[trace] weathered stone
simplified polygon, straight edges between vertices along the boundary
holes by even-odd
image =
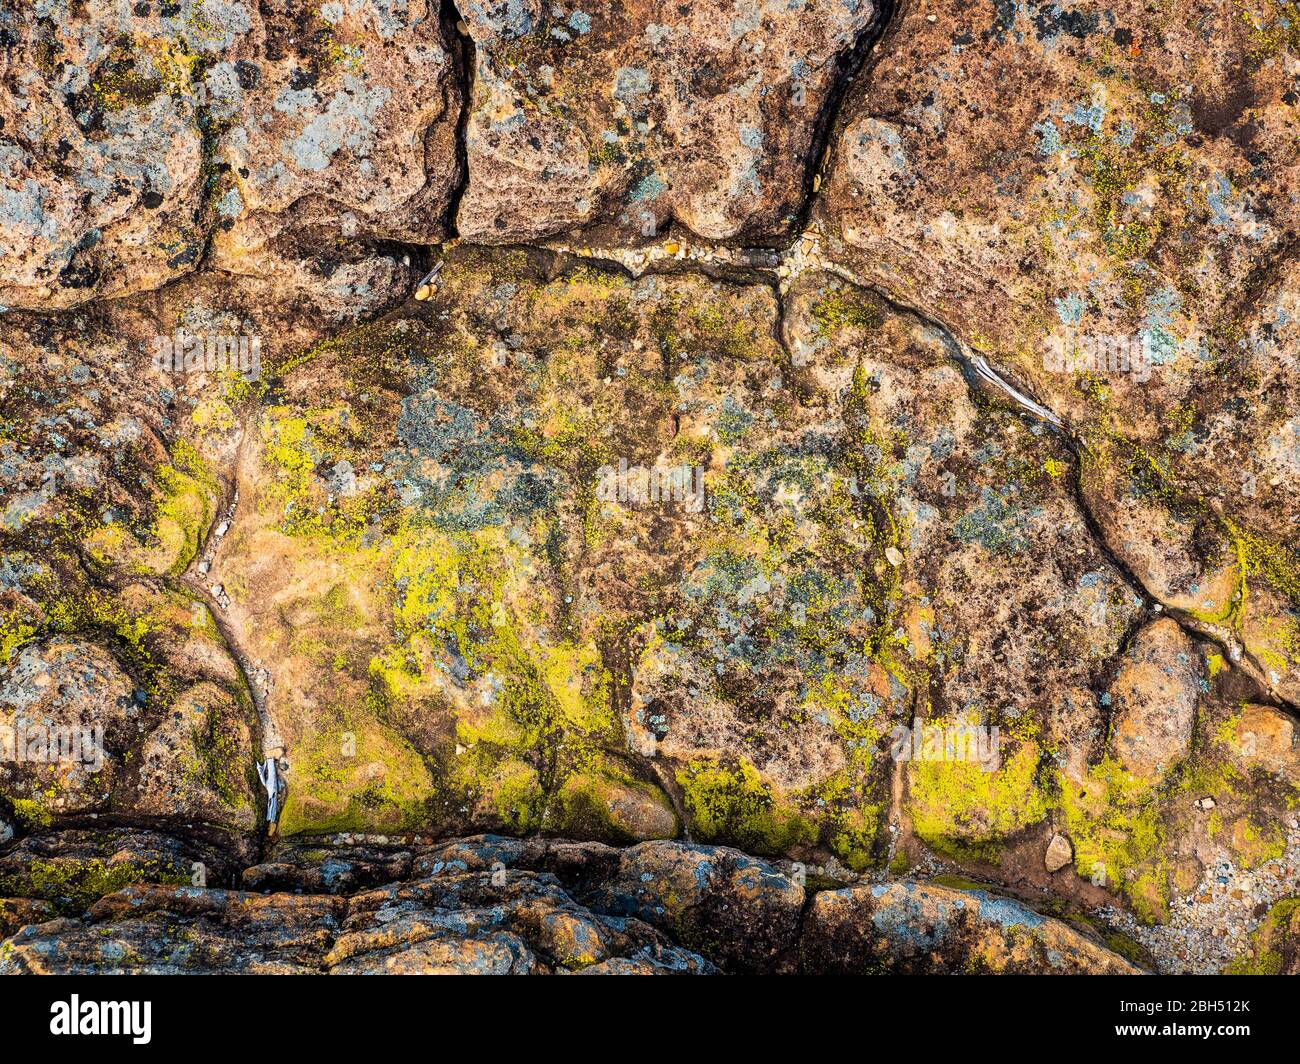
[[[1141,970],[1095,941],[1056,919],[1042,916],[1018,902],[977,891],[963,891],[927,884],[906,881],[817,893],[809,908],[801,943],[801,963],[805,970],[846,974],[891,973],[1102,974],[1139,974]]]
[[[100,898],[84,895],[84,921],[50,919],[50,909],[23,903],[9,911],[32,920],[0,944],[0,973],[436,973],[511,974],[559,972],[693,974],[793,970],[800,965],[824,970],[1132,972],[1133,967],[1085,936],[1014,902],[986,894],[904,882],[818,893],[801,922],[806,893],[776,869],[730,849],[654,841],[616,852],[599,844],[528,842],[480,837],[447,842],[427,851],[406,877],[376,888],[332,894],[234,891],[209,887],[134,884]],[[281,876],[296,868],[308,884],[321,864],[320,855],[285,845]],[[325,865],[351,864],[361,854],[382,861],[384,849],[326,844]]]
[[[8,937],[26,925],[46,922],[54,917],[55,913],[52,905],[47,901],[25,898],[0,898],[0,936]]]
[[[0,763],[0,787],[30,820],[47,819],[55,813],[82,814],[108,810],[114,787],[124,767],[122,757],[139,740],[142,715],[134,697],[132,684],[105,650],[91,644],[53,641],[24,647],[0,676],[0,745],[5,751]]]
[[[1300,380],[1294,355],[1296,263],[1284,236],[1295,225],[1295,118],[1286,66],[1293,43],[1288,19],[1274,6],[1255,22],[1180,1],[1163,14],[1159,40],[1143,35],[1144,12],[1132,5],[1057,13],[991,7],[901,11],[890,30],[889,51],[847,101],[819,210],[824,247],[837,262],[951,326],[958,340],[1045,404],[1086,445],[1080,492],[1114,554],[1149,592],[1213,638],[1235,638],[1248,651],[1238,664],[1265,693],[1295,701],[1300,656],[1294,627],[1296,534],[1291,505],[1297,486],[1294,416]]]
[[[133,17],[123,5],[102,1],[83,5],[56,4],[47,12],[30,5],[7,5],[0,18],[5,40],[4,92],[0,96],[0,202],[0,305],[27,307],[68,307],[98,296],[114,296],[152,288],[197,266],[204,244],[202,135],[187,64],[190,51],[206,56],[249,27],[247,10],[239,3],[212,12],[214,39],[205,39],[182,19],[154,12]]]
[[[298,11],[288,4],[264,5],[248,53],[230,52],[206,72],[204,83],[220,133],[215,155],[228,170],[213,191],[218,219],[213,264],[231,272],[281,275],[272,252],[330,239],[367,237],[426,243],[446,237],[446,215],[462,173],[455,145],[462,104],[459,44],[435,1],[415,0],[399,7],[370,0]]]
[[[98,899],[134,884],[154,883],[187,884],[196,881],[215,885],[231,875],[231,869],[248,854],[239,850],[238,841],[213,835],[218,847],[196,838],[184,842],[158,833],[115,828],[39,832],[26,836],[0,854],[0,894],[46,900],[61,914],[82,912]],[[235,842],[229,849],[220,844]]]
[[[1294,718],[1284,711],[1271,707],[1248,704],[1242,707],[1239,719],[1235,723],[1230,748],[1236,761],[1246,768],[1258,768],[1284,779],[1293,785],[1300,785],[1300,747]]]
[[[1248,950],[1244,928],[1298,888],[1294,709],[1300,704],[1300,384],[1294,80],[1300,37],[1282,4],[1242,13],[1206,4],[923,7],[849,0],[616,1],[589,13],[523,0],[462,5],[354,0],[293,11],[283,0],[47,1],[0,15],[0,741],[0,923],[14,934],[0,954],[19,970],[314,971],[1106,970],[1116,962],[1015,902],[894,877],[943,873],[1048,902],[1159,970],[1287,969],[1284,919],[1266,921]],[[103,727],[102,761],[49,756],[49,735]],[[286,786],[275,826],[255,768],[270,756]]]
[[[888,51],[846,105],[820,213],[841,239],[843,257],[912,305],[924,306],[983,347],[1000,352],[1041,380],[1042,340],[1069,325],[1106,334],[1146,328],[1156,333],[1163,371],[1163,338],[1192,341],[1178,360],[1195,361],[1196,341],[1251,272],[1270,260],[1294,222],[1294,110],[1280,102],[1291,86],[1277,53],[1285,47],[1285,15],[1275,9],[1259,31],[1225,6],[1209,10],[1179,1],[1163,15],[1159,41],[1145,32],[1146,9],[1130,4],[1065,12],[991,6],[903,9],[892,27]],[[1239,133],[1248,110],[1253,133],[1248,146]]]
[[[230,534],[210,573],[231,594],[227,620],[239,641],[278,678],[270,709],[295,756],[283,828],[286,833],[354,827],[389,831],[451,823],[470,829],[544,830],[625,840],[677,833],[679,817],[662,788],[682,786],[695,835],[777,852],[818,833],[789,793],[834,777],[836,821],[853,793],[879,786],[870,749],[850,768],[838,689],[845,685],[897,703],[902,687],[859,658],[859,641],[887,622],[870,608],[878,577],[839,569],[851,553],[876,552],[865,521],[842,523],[851,471],[816,409],[803,409],[781,386],[783,352],[772,336],[776,301],[763,285],[733,287],[693,277],[631,279],[561,259],[459,251],[445,260],[435,297],[331,346],[285,381],[284,403],[266,411],[243,492],[249,508]],[[875,818],[852,813],[838,845],[869,863]],[[495,589],[487,602],[465,581],[442,586],[453,558]],[[661,498],[641,497],[636,476],[670,470]],[[330,472],[342,461],[358,472],[355,494],[340,493]],[[797,521],[799,539],[773,539],[772,523]],[[316,639],[337,648],[329,661],[308,651]],[[757,561],[765,553],[784,567],[766,576]],[[355,757],[345,749],[344,731],[357,736]],[[285,558],[316,576],[299,580]],[[764,459],[740,458],[741,441]]]
[[[1073,848],[1067,836],[1058,833],[1053,835],[1046,850],[1044,861],[1047,871],[1054,873],[1070,865],[1073,860]]]
[[[0,305],[30,308],[62,307],[153,289],[197,268],[211,249],[209,267],[282,279],[306,251],[361,238],[433,241],[446,236],[445,218],[462,171],[454,144],[463,104],[457,44],[437,5],[418,0],[398,8],[368,0],[294,12],[290,5],[194,0],[141,12],[107,0],[85,4],[57,3],[41,13],[22,4],[0,14],[6,41],[6,92],[0,105],[0,178],[5,192],[0,220]],[[365,299],[361,278],[338,276],[332,284]]]
[[[1137,634],[1116,675],[1110,691],[1113,702],[1112,743],[1123,767],[1135,776],[1146,779],[1162,777],[1189,753],[1200,690],[1200,661],[1194,645],[1174,620],[1163,618],[1150,623]]]
[[[591,228],[634,243],[675,221],[706,239],[762,241],[785,235],[801,211],[807,177],[818,165],[816,136],[840,69],[854,65],[854,48],[872,32],[877,9],[872,3],[814,0],[794,6],[730,1],[683,6],[666,0],[626,0],[568,13],[535,0],[469,5],[463,13],[477,56],[466,139],[470,179],[456,219],[461,236],[484,243],[511,243]]]
[[[593,900],[599,908],[616,915],[634,916],[667,932],[687,945],[697,944],[723,967],[744,971],[778,971],[790,968],[805,892],[771,866],[727,849],[655,842],[641,844],[624,852],[616,875],[598,887]]]

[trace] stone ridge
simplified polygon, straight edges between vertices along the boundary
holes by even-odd
[[[0,973],[124,973],[539,974],[543,973],[644,974],[778,973],[799,971],[1137,974],[1140,970],[1089,935],[1004,897],[907,881],[812,892],[768,864],[727,848],[655,841],[620,850],[594,843],[545,842],[481,836],[407,849],[321,841],[319,853],[290,845],[275,860],[243,870],[241,890],[140,883],[90,901],[79,915],[71,898],[52,889],[46,905],[68,915],[31,923],[0,943]]]

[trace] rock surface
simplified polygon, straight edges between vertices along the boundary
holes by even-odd
[[[483,836],[406,850],[344,845],[317,854],[290,848],[271,871],[262,865],[244,871],[245,889],[137,884],[91,900],[80,918],[50,916],[38,907],[14,910],[7,920],[32,919],[0,944],[0,973],[134,973],[529,974],[576,972],[591,974],[692,974],[794,971],[800,966],[834,971],[898,971],[1136,972],[1135,968],[1089,937],[1013,902],[993,896],[899,882],[884,892],[830,891],[814,895],[804,924],[805,891],[772,866],[725,848],[651,842],[620,851],[596,844],[526,842]]]
[[[1194,971],[1293,969],[1289,901],[1300,893],[1300,420],[1295,81],[1300,39],[1284,4],[1242,13],[1228,3],[951,5],[830,0],[618,1],[587,8],[522,1],[48,3],[0,5],[0,932],[0,965],[22,970],[403,971]],[[268,825],[267,758],[286,787]]]
[[[488,243],[524,242],[581,229],[603,230],[625,243],[653,236],[675,221],[705,239],[763,242],[788,235],[801,209],[807,176],[819,163],[817,139],[841,70],[854,66],[854,53],[876,27],[877,7],[866,0],[804,0],[794,5],[739,0],[685,6],[668,0],[625,0],[569,10],[535,0],[467,5],[464,15],[477,58],[466,136],[469,178],[456,221],[463,238]]]
[[[1057,920],[1044,917],[1012,901],[976,892],[905,882],[820,892],[811,902],[801,945],[804,967],[819,972],[848,973],[1137,974],[1140,969]]]
[[[1161,777],[1187,755],[1193,736],[1200,681],[1197,658],[1193,644],[1176,622],[1164,617],[1138,632],[1111,685],[1112,739],[1121,765],[1136,778]]]
[[[1052,836],[1045,855],[1045,866],[1048,872],[1056,872],[1072,864],[1073,858],[1073,849],[1068,838],[1060,833]]]
[[[85,4],[15,5],[0,14],[6,50],[0,121],[4,195],[0,224],[0,304],[34,309],[67,306],[154,289],[197,268],[209,252],[211,268],[283,279],[288,269],[277,261],[322,244],[372,238],[432,242],[447,236],[446,215],[460,176],[455,137],[462,107],[459,47],[436,4],[337,3],[295,13],[292,5],[196,0],[138,10],[105,0]]]

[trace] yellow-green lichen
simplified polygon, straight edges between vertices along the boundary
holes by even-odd
[[[1294,957],[1300,942],[1300,898],[1288,898],[1275,903],[1252,935],[1248,951],[1224,968],[1224,974],[1241,975],[1282,975],[1284,961],[1283,949],[1287,947]]]
[[[749,762],[743,760],[732,764],[701,758],[693,760],[676,774],[677,781],[681,788],[692,836],[702,841],[721,841],[753,852],[770,855],[786,854],[796,844],[813,842],[817,835],[815,827],[805,816],[782,801]]]
[[[908,810],[916,836],[934,850],[956,857],[994,857],[999,846],[1017,833],[1045,819],[1051,805],[1038,779],[1043,753],[1039,744],[1031,737],[1018,740],[1011,751],[1002,750],[999,763],[991,763],[968,756],[962,759],[922,756],[910,763],[908,781]]]
[[[393,833],[427,826],[426,803],[434,791],[430,772],[418,754],[399,736],[377,722],[366,720],[358,710],[356,720],[344,720],[339,727],[320,731],[309,745],[296,750],[285,806],[280,823],[281,835],[321,834],[345,831]]]
[[[1074,847],[1075,867],[1080,875],[1128,896],[1139,916],[1149,921],[1165,919],[1170,895],[1164,823],[1160,810],[1158,789],[1152,782],[1132,776],[1114,757],[1108,755],[1079,780],[1064,772],[1060,776],[1060,809],[1063,825]]]
[[[0,876],[0,893],[18,897],[40,898],[53,902],[66,912],[82,912],[91,902],[137,883],[187,884],[191,878],[189,868],[179,862],[158,859],[140,860],[116,860],[68,858],[35,859],[23,865],[20,872]]]

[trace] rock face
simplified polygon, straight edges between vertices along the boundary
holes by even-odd
[[[23,647],[9,669],[0,698],[4,715],[0,730],[5,742],[4,783],[11,800],[35,802],[45,793],[54,793],[58,809],[74,814],[106,811],[122,765],[117,755],[132,745],[129,710],[133,701],[132,685],[107,652],[94,645],[54,642]]]
[[[1235,728],[1233,752],[1239,763],[1248,768],[1257,767],[1284,779],[1294,786],[1300,783],[1300,744],[1294,718],[1273,707],[1248,705],[1243,707]]]
[[[911,974],[922,973],[1137,974],[1140,969],[1059,921],[1039,915],[1017,903],[976,892],[903,882],[820,892],[812,901],[801,945],[803,964],[812,971],[844,973],[881,972]]]
[[[1144,588],[1201,630],[1239,643],[1240,665],[1276,696],[1295,704],[1295,407],[1300,379],[1287,339],[1294,330],[1295,263],[1284,234],[1294,228],[1296,116],[1290,104],[1291,20],[1277,7],[1257,22],[1237,19],[1230,6],[1175,3],[1152,28],[1140,5],[1082,5],[1059,11],[982,6],[931,12],[920,4],[902,11],[891,26],[887,54],[855,88],[840,117],[827,184],[817,210],[836,261],[951,326],[963,342],[1045,401],[1087,445],[1081,481],[1087,504],[1111,549]]]
[[[1197,657],[1192,643],[1175,622],[1167,618],[1156,621],[1138,633],[1110,688],[1113,712],[1112,740],[1121,764],[1130,773],[1140,778],[1161,777],[1187,755],[1193,735],[1200,680]]]
[[[10,4],[0,14],[0,31],[5,43],[0,151],[3,191],[0,233],[0,304],[31,307],[72,306],[98,295],[110,296],[152,288],[194,267],[203,251],[203,154],[198,113],[184,69],[190,48],[202,54],[221,44],[197,38],[181,19],[152,13],[132,18],[123,6],[104,2],[87,5],[55,4],[44,19],[33,5]],[[222,38],[249,24],[243,6],[230,7],[234,25],[213,28]]]
[[[32,308],[64,307],[155,288],[196,268],[212,242],[212,265],[229,272],[285,275],[275,258],[328,242],[370,237],[427,242],[446,237],[445,218],[459,174],[455,137],[462,106],[458,45],[435,4],[337,3],[297,12],[293,5],[195,0],[140,9],[103,0],[87,4],[13,5],[0,15],[6,48],[0,150],[4,194],[0,225],[0,304]]]
[[[823,214],[842,235],[845,254],[893,291],[1011,354],[1031,355],[1044,334],[1085,317],[1100,331],[1118,331],[1121,323],[1157,330],[1172,343],[1210,328],[1217,309],[1280,248],[1293,219],[1295,115],[1281,99],[1289,90],[1285,17],[1278,8],[1259,27],[1235,17],[1231,6],[1177,2],[1151,27],[1140,4],[1078,5],[1071,9],[915,5],[901,12],[891,29],[887,54],[860,83],[842,118]],[[1176,294],[1195,278],[1195,305]]]
[[[855,972],[881,970],[1121,973],[1138,970],[1085,935],[1003,898],[900,882],[887,892],[827,891],[813,897],[807,926],[800,927],[805,891],[772,866],[724,848],[650,842],[620,852],[598,844],[546,843],[479,837],[403,851],[350,846],[332,850],[324,860],[291,849],[275,867],[257,866],[243,872],[247,890],[140,884],[107,894],[89,903],[82,920],[50,916],[37,906],[0,910],[32,921],[0,944],[0,973],[145,973],[518,974],[580,972],[587,974],[692,974],[793,971],[798,967]]]
[[[707,239],[762,242],[787,235],[801,210],[807,176],[816,165],[817,137],[840,72],[875,28],[878,7],[866,0],[805,0],[793,5],[732,0],[687,6],[666,0],[625,0],[569,10],[533,0],[468,5],[463,13],[476,53],[474,88],[466,134],[469,180],[456,222],[463,238],[488,243],[522,242],[589,227],[627,243],[654,236],[672,221]]]
[[[362,3],[336,3],[301,12],[292,4],[262,5],[260,24],[248,36],[246,51],[232,50],[204,74],[211,114],[220,132],[215,151],[223,176],[212,189],[218,219],[213,264],[230,272],[278,275],[283,270],[266,254],[299,251],[323,241],[367,237],[429,244],[447,237],[446,216],[461,175],[455,140],[463,104],[460,47],[453,28],[443,22],[438,4],[421,0],[399,5],[366,0]]]
[[[836,0],[620,0],[587,7],[522,0],[43,2],[0,5],[0,932],[0,965],[13,970],[380,971],[1215,971],[1293,968],[1288,900],[1300,893],[1300,514],[1300,263],[1295,249],[1298,34],[1284,4],[1242,13],[1228,3],[947,5]],[[268,825],[267,759],[285,786]]]

